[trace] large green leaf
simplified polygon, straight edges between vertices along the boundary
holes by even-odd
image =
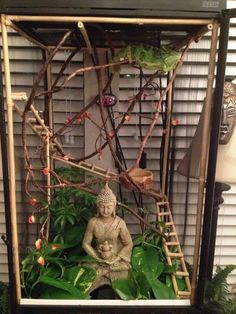
[[[132,271],[133,277],[136,283],[137,291],[137,299],[150,299],[152,288],[151,290],[151,285],[149,281],[147,279],[146,275],[142,272],[138,272]]]
[[[121,280],[116,280],[112,282],[112,287],[122,300],[132,300],[137,299],[137,286],[135,281],[133,277],[131,271],[128,278],[128,279]]]
[[[55,265],[51,265],[44,270],[44,275],[47,276],[51,277],[56,279],[57,278],[61,276],[62,271],[61,267],[54,264]]]
[[[76,263],[81,261],[81,257],[83,259],[83,255],[82,257],[81,255],[84,251],[82,247],[83,246],[77,246],[73,248],[67,253],[67,261],[70,262],[76,262]],[[93,261],[95,260],[94,258]],[[86,260],[82,260],[85,261],[86,261]]]
[[[41,292],[39,298],[42,299],[75,299],[69,292],[62,290],[59,289],[55,287],[49,286]]]
[[[90,288],[96,277],[96,271],[93,269],[89,267],[83,266],[76,266],[72,267],[65,269],[64,274],[64,279],[70,283],[74,286],[78,288],[82,291],[86,291]]]
[[[40,276],[38,280],[38,283],[42,283],[49,286],[54,287],[61,290],[62,291],[66,291],[66,295],[70,294],[72,299],[87,299],[88,297],[87,295],[75,287],[70,283],[64,280],[55,279],[48,276]]]
[[[151,283],[153,292],[156,299],[176,299],[175,293],[174,292],[172,288],[172,287],[167,286],[159,280],[157,278],[156,280],[152,280]]]
[[[64,235],[64,242],[68,244],[74,244],[74,246],[81,243],[84,235],[85,230],[85,226],[74,226],[66,230],[66,231]]]
[[[159,253],[157,249],[149,246],[150,247],[145,248],[145,249],[141,247],[136,247],[133,249],[132,260],[132,265],[133,269],[137,271],[141,271],[145,273],[147,277],[153,278],[157,278],[162,272],[164,268],[164,264],[160,262],[159,257]]]

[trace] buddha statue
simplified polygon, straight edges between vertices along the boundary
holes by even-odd
[[[130,267],[130,261],[132,249],[132,240],[126,225],[125,221],[116,215],[116,197],[110,188],[109,188],[107,183],[97,197],[96,201],[97,207],[97,215],[91,219],[88,223],[83,240],[83,247],[86,252],[96,260],[93,262],[86,263],[87,266],[95,268],[97,275],[95,281],[90,289],[90,292],[99,287],[106,284],[111,285],[112,281],[118,279],[126,279],[128,275],[128,271]],[[92,243],[96,243],[93,246]]]

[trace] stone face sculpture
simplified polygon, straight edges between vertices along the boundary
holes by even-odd
[[[124,220],[117,216],[116,215],[116,197],[106,183],[105,189],[104,187],[97,197],[96,204],[97,202],[97,215],[90,220],[87,226],[83,241],[83,249],[97,261],[86,263],[86,265],[95,268],[97,273],[96,279],[89,291],[91,291],[105,284],[111,285],[112,280],[127,278],[130,265],[130,261],[132,249],[132,240]],[[95,245],[91,246],[94,239],[95,241]]]

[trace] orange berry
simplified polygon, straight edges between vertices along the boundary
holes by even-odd
[[[177,126],[179,124],[179,120],[177,119],[172,119],[172,122],[171,122],[173,126]]]
[[[37,263],[41,265],[42,266],[46,265],[45,264],[45,259],[41,256],[37,259]]]
[[[55,250],[60,248],[60,245],[56,244],[53,244],[51,247],[52,250]]]
[[[128,123],[131,119],[130,115],[125,115],[125,119]]]
[[[43,240],[39,239],[35,242],[35,246],[37,250],[40,250],[41,248],[42,241]]]
[[[72,118],[70,117],[69,116],[66,120],[66,124],[67,123],[71,122]]]
[[[85,111],[82,115],[82,119],[88,118],[91,117],[91,113],[86,111],[86,113]]]
[[[29,199],[28,203],[29,201],[29,204],[33,206],[37,204],[37,199],[36,198],[33,198]]]
[[[70,160],[69,159],[69,156],[67,155],[66,155],[62,158],[66,161]]]
[[[42,172],[46,177],[48,175],[50,171],[49,168],[44,168],[42,171]]]

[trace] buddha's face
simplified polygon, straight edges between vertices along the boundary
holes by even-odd
[[[104,218],[109,217],[112,215],[114,216],[115,214],[115,206],[116,204],[112,201],[110,202],[101,202],[97,204],[98,211],[98,215],[104,217]]]

